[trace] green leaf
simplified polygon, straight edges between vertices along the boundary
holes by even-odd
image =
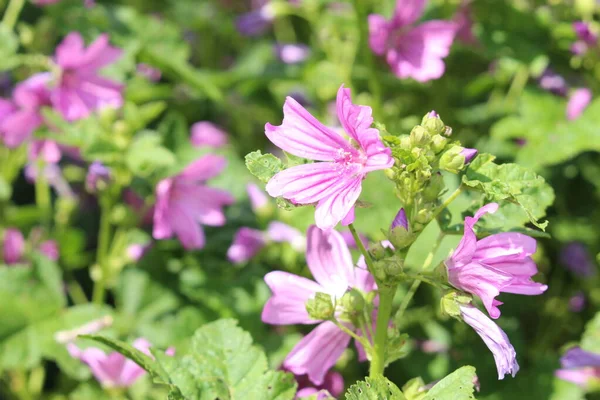
[[[203,326],[195,334],[192,340],[192,354],[186,355],[179,359],[157,355],[157,359],[168,374],[172,383],[178,387],[185,399],[255,400],[293,400],[297,386],[292,375],[279,371],[267,371],[267,360],[264,352],[252,344],[252,339],[250,335],[237,326],[237,321],[230,319],[223,319]]]
[[[474,384],[477,378],[474,367],[470,366],[465,366],[460,368],[444,378],[432,387],[423,398],[423,400],[460,400],[475,399],[474,394]]]
[[[587,323],[585,331],[583,335],[582,334],[581,346],[584,350],[596,353],[600,353],[600,312],[598,312],[592,320]]]
[[[19,63],[17,51],[19,45],[19,41],[17,37],[13,31],[4,25],[0,25],[0,71],[5,71],[16,67]]]
[[[273,155],[268,153],[263,155],[260,150],[258,150],[246,155],[245,160],[247,168],[252,174],[263,182],[267,182],[276,174],[284,169],[282,161]]]
[[[530,222],[544,231],[548,222],[539,223],[538,219],[546,215],[546,208],[554,202],[554,191],[543,178],[531,170],[515,164],[506,164],[498,165],[493,162],[494,156],[487,154],[480,154],[470,165],[462,179],[463,183],[469,187],[483,192],[492,201],[506,201],[518,205],[525,214]]]
[[[360,381],[350,387],[345,395],[346,400],[407,400],[398,387],[386,378],[381,376],[378,376],[373,378],[367,377],[365,381]]]
[[[145,131],[133,141],[129,150],[125,156],[125,162],[134,174],[143,177],[147,177],[160,169],[165,169],[175,164],[176,159],[173,153],[161,145],[161,137],[155,132],[149,131]]]

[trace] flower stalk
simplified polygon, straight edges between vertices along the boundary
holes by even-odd
[[[98,238],[98,244],[96,262],[99,268],[100,272],[99,276],[94,285],[93,296],[93,303],[98,304],[103,304],[105,297],[105,292],[107,283],[110,273],[110,267],[107,261],[111,236],[111,229],[110,214],[112,206],[112,200],[109,194],[106,194],[100,198],[100,209],[101,207],[100,224]]]

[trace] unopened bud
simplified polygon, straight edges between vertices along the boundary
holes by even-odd
[[[329,319],[334,316],[335,309],[330,295],[322,292],[316,293],[314,298],[307,300],[306,304],[305,304],[307,312],[312,319],[321,320],[325,320]]]
[[[460,146],[453,146],[442,155],[439,163],[440,169],[453,173],[457,174],[464,168],[466,159],[462,152],[464,148]]]
[[[421,125],[432,135],[438,134],[442,134],[445,130],[446,126],[435,111],[432,111],[424,116],[422,120]]]
[[[414,235],[410,231],[407,217],[404,208],[401,208],[393,221],[388,234],[388,238],[392,244],[396,249],[402,249],[413,243],[415,239]]]
[[[433,151],[437,154],[441,152],[445,147],[448,141],[448,139],[441,135],[435,135],[432,140],[431,147]]]
[[[412,144],[411,137],[409,136],[404,136],[400,139],[400,143],[399,147],[403,150],[409,150],[412,148]]]
[[[384,270],[386,274],[387,277],[396,277],[400,275],[403,271],[404,261],[397,257],[395,257],[391,259],[384,260],[385,265]]]
[[[464,156],[465,158],[465,164],[467,164],[471,162],[475,157],[477,155],[478,151],[477,149],[465,148],[464,147],[460,154]]]
[[[430,222],[433,216],[433,214],[432,210],[428,209],[421,209],[417,214],[415,217],[415,221],[422,224],[426,224]]]
[[[353,313],[360,312],[364,309],[365,305],[365,300],[361,293],[355,289],[351,289],[351,290],[344,294],[341,300],[341,303],[346,313]]]
[[[413,146],[422,146],[428,143],[430,139],[429,131],[422,126],[418,125],[412,129],[410,136],[410,141]]]
[[[380,242],[371,245],[368,250],[374,260],[381,260],[394,254],[393,253],[384,243]]]

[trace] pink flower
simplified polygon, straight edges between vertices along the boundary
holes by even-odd
[[[503,304],[495,299],[501,292],[528,295],[540,295],[547,289],[547,285],[534,282],[530,278],[537,273],[537,268],[530,256],[536,251],[536,240],[520,233],[508,232],[491,235],[481,240],[477,240],[473,227],[480,217],[489,212],[494,213],[498,208],[498,204],[490,203],[477,211],[474,217],[466,217],[464,224],[464,235],[455,251],[446,261],[449,282],[456,288],[476,295],[480,298],[491,317],[495,319],[500,316],[500,309],[496,306]]]
[[[275,46],[275,53],[278,58],[283,62],[287,64],[295,64],[300,63],[304,61],[309,57],[310,53],[310,48],[303,44],[281,44]]]
[[[268,206],[268,199],[263,190],[259,188],[255,183],[249,183],[246,187],[252,210],[256,213]]]
[[[266,243],[266,238],[264,232],[254,229],[246,227],[242,227],[236,233],[232,244],[227,251],[227,256],[230,261],[234,263],[241,263],[249,261],[252,258],[263,248]]]
[[[592,31],[587,23],[581,21],[573,22],[573,29],[578,39],[571,46],[571,50],[573,54],[578,55],[584,55],[591,48],[596,46],[598,42],[598,35]]]
[[[464,2],[459,8],[453,19],[457,26],[456,33],[456,38],[462,42],[471,45],[478,44],[478,40],[473,33],[473,21],[471,15],[471,10],[470,6],[468,2]]]
[[[569,97],[566,110],[566,116],[568,120],[573,120],[578,118],[588,106],[592,99],[592,93],[590,89],[584,88],[580,88],[573,91]]]
[[[39,244],[38,249],[40,253],[41,253],[49,259],[53,261],[57,261],[59,257],[59,250],[57,242],[53,240],[46,240]]]
[[[296,376],[296,379],[298,383],[298,390],[296,394],[296,398],[299,399],[317,395],[317,400],[335,398],[342,395],[344,391],[344,379],[340,373],[335,371],[328,371],[322,384],[315,387],[310,381],[306,375]]]
[[[67,343],[67,349],[71,356],[80,360],[87,365],[98,382],[104,387],[110,388],[115,387],[128,387],[132,385],[142,376],[146,374],[145,370],[134,362],[117,352],[112,352],[107,354],[99,348],[91,347],[82,350],[72,343]],[[150,350],[151,345],[145,338],[138,338],[133,343],[133,347],[152,357]]]
[[[499,327],[481,311],[475,307],[469,304],[460,306],[461,315],[464,321],[473,328],[482,339],[493,355],[496,365],[499,379],[503,379],[505,374],[509,373],[514,377],[519,370],[519,366],[516,359],[516,353],[505,332]]]
[[[59,162],[62,157],[62,153],[61,149],[57,143],[51,140],[34,140],[29,144],[28,151],[28,162],[35,162],[41,158],[45,162],[49,164],[55,164]]]
[[[208,147],[217,148],[225,146],[228,142],[227,135],[219,126],[207,121],[201,121],[192,125],[191,132],[191,142],[193,146],[200,147]]]
[[[3,247],[3,253],[4,263],[8,265],[20,263],[24,254],[25,248],[25,241],[23,235],[19,230],[13,228],[9,228],[4,230]]]
[[[129,245],[126,249],[126,254],[128,259],[134,262],[140,261],[144,256],[152,247],[152,241],[144,244],[136,243]]]
[[[59,81],[56,87],[52,89],[51,100],[54,108],[60,112],[64,118],[70,121],[81,119],[87,117],[93,112],[105,107],[119,108],[123,103],[122,95],[123,85],[100,76],[97,71],[113,63],[121,57],[122,51],[109,45],[108,40],[108,35],[104,34],[99,36],[95,41],[86,48],[82,36],[77,32],[73,32],[65,37],[61,44],[57,47],[55,61],[61,67],[62,73]]]
[[[572,382],[584,388],[586,388],[591,382],[596,381],[600,382],[600,354],[589,352],[584,350],[579,347],[575,347],[568,350],[566,354],[561,359],[561,365],[562,369],[556,370],[555,375],[560,379]]]
[[[390,168],[394,162],[389,148],[385,147],[380,138],[378,130],[370,127],[373,121],[370,107],[351,104],[350,91],[341,86],[337,95],[337,115],[349,139],[322,124],[292,98],[288,97],[284,105],[284,120],[281,126],[266,125],[265,130],[267,136],[276,146],[293,155],[321,162],[296,166],[278,173],[267,183],[266,190],[272,196],[285,198],[296,204],[308,204],[317,203],[315,217],[316,225],[322,229],[332,228],[343,220],[347,224],[352,222],[354,213],[354,204],[361,193],[362,181],[370,171]]]
[[[306,240],[303,234],[296,229],[284,223],[277,221],[273,221],[268,225],[266,233],[269,240],[280,243],[289,243],[294,250],[299,251],[304,251],[306,248]]]
[[[306,310],[305,303],[318,292],[327,293],[335,299],[340,299],[348,289],[353,287],[365,293],[375,290],[376,286],[373,278],[367,271],[354,267],[350,252],[340,233],[334,230],[323,231],[312,225],[307,231],[307,247],[306,256],[308,266],[317,282],[287,272],[279,271],[270,272],[265,277],[265,281],[273,293],[272,297],[267,301],[262,313],[262,322],[277,325],[302,324],[319,324],[296,345],[284,360],[283,367],[297,375],[307,374],[310,380],[317,385],[323,384],[327,372],[337,361],[350,342],[351,337],[338,328],[333,322],[313,320]],[[357,330],[352,325],[348,324],[348,329]]]
[[[439,78],[443,75],[445,68],[443,60],[448,54],[457,30],[457,24],[450,21],[435,20],[426,22],[416,26],[413,25],[423,13],[425,0],[398,0],[393,17],[388,22],[382,15],[374,14],[370,15],[368,19],[370,35],[369,40],[370,47],[374,53],[381,56],[385,55],[387,61],[395,75],[402,79],[411,78],[421,82]]]
[[[222,208],[235,202],[233,197],[225,191],[209,187],[204,184],[207,180],[216,176],[222,171],[226,164],[226,160],[222,157],[214,155],[205,155],[189,165],[177,176],[161,180],[156,187],[156,202],[154,214],[153,238],[158,239],[165,239],[176,235],[186,249],[202,249],[205,244],[205,237],[200,224],[212,226],[222,226],[225,222],[225,217]]]
[[[4,116],[0,122],[0,137],[7,147],[11,148],[15,148],[31,137],[32,133],[44,123],[41,111],[42,107],[50,105],[50,93],[48,87],[52,75],[48,73],[39,73],[18,84],[13,92],[11,112]],[[3,105],[4,112],[8,111],[8,106],[5,102]]]

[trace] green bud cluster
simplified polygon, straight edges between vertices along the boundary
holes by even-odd
[[[310,317],[316,320],[328,320],[334,316],[335,308],[330,295],[322,292],[316,293],[314,298],[307,300],[305,306],[308,313]]]
[[[393,284],[399,281],[403,275],[404,261],[399,255],[395,255],[381,260],[375,261],[373,267],[374,271],[373,272],[377,282],[381,282]]]
[[[432,220],[439,202],[439,198],[445,188],[442,171],[457,173],[465,169],[465,157],[461,153],[463,149],[458,142],[450,140],[451,128],[447,127],[441,119],[434,111],[425,115],[420,124],[414,127],[409,135],[397,136],[388,136],[384,139],[389,143],[396,162],[392,168],[386,171],[387,177],[396,183],[396,193],[402,204],[406,209],[410,224],[410,232],[389,233],[388,237],[396,247],[401,248],[410,244],[410,237],[417,234]]]

